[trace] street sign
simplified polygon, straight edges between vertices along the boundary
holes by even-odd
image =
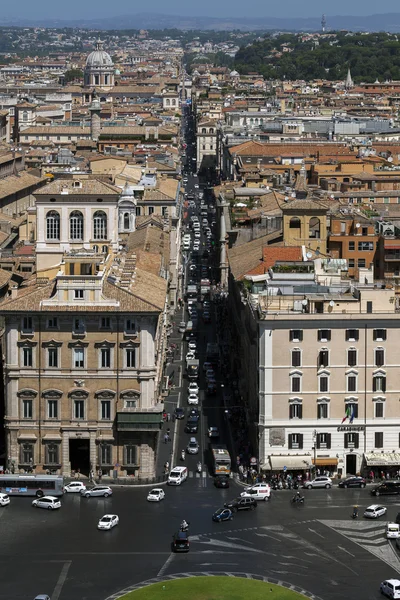
[[[286,472],[287,471],[287,467],[285,465],[283,468],[283,472]]]
[[[250,464],[252,465],[256,465],[257,464],[257,460],[256,457],[252,457],[250,460]]]

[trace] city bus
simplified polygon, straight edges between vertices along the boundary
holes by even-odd
[[[225,445],[212,445],[211,448],[214,475],[225,475],[229,476],[231,469],[231,458],[227,448]]]
[[[5,475],[0,475],[0,491],[9,495],[28,496],[32,496],[41,497],[45,495],[58,496],[63,495],[63,488],[64,484],[63,477],[54,475],[45,475],[25,474],[21,475],[15,474],[9,474]]]

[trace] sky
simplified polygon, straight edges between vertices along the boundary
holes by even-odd
[[[323,12],[327,15],[347,15],[362,16],[380,13],[400,12],[400,5],[399,0],[386,0],[382,4],[372,0],[310,0],[285,0],[281,3],[274,0],[209,0],[198,2],[194,0],[153,0],[145,4],[142,0],[119,0],[114,3],[107,0],[69,0],[65,2],[58,2],[54,0],[23,0],[13,3],[8,0],[2,0],[0,3],[3,17],[7,17],[32,19],[45,17],[49,19],[55,18],[60,19],[65,18],[72,19],[103,18],[111,16],[130,15],[147,12],[163,14],[188,16],[235,17],[249,16],[272,17],[301,17],[320,16]]]

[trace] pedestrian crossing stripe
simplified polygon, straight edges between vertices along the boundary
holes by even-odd
[[[202,471],[202,473],[197,472],[189,471],[189,478],[195,478],[193,477],[200,478],[212,478],[214,477],[205,471]]]

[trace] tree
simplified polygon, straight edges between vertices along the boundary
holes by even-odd
[[[83,79],[83,72],[79,69],[71,69],[67,71],[66,70],[64,77],[65,83],[68,83],[72,81],[79,80]]]

